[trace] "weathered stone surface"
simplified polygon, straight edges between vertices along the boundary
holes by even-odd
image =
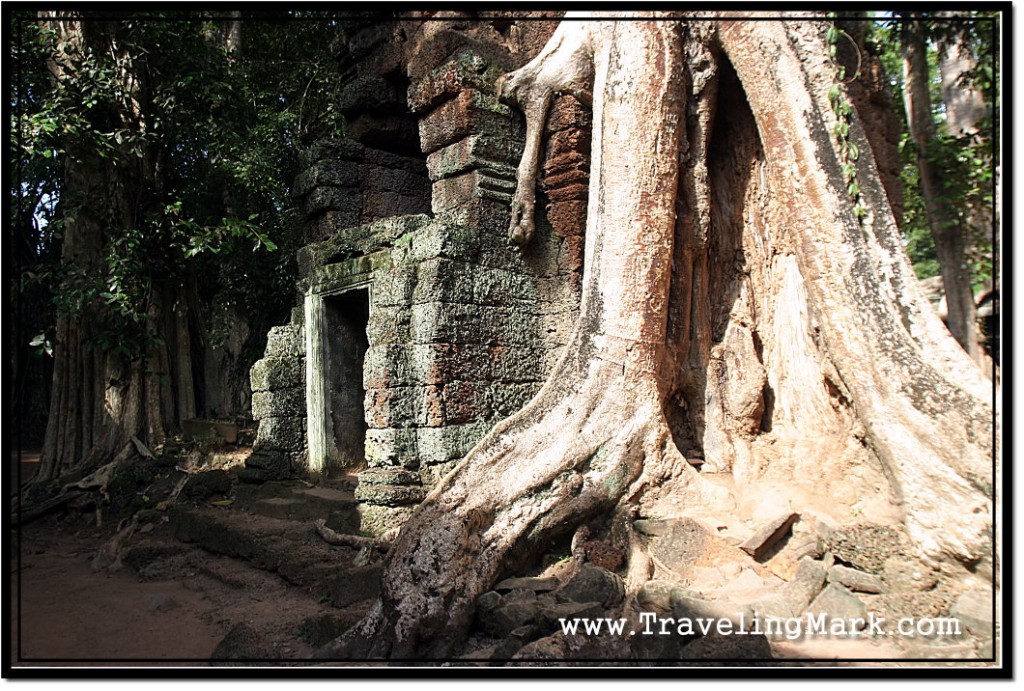
[[[267,345],[265,351],[265,356],[283,358],[303,356],[305,352],[305,347],[302,337],[301,329],[290,325],[271,327],[268,333]]]
[[[240,479],[247,482],[263,482],[283,479],[290,477],[292,468],[291,458],[288,453],[276,450],[266,449],[260,449],[255,451],[246,459],[245,466],[239,474]]]
[[[612,607],[621,602],[624,595],[624,586],[620,577],[602,568],[589,564],[584,564],[577,573],[563,586],[554,592],[560,602],[598,602],[607,607]]]
[[[272,357],[259,360],[255,363],[250,371],[250,379],[251,387],[254,392],[301,386],[304,384],[305,367],[303,358],[297,357]]]
[[[503,603],[489,613],[484,622],[484,629],[490,635],[501,638],[508,636],[512,631],[522,626],[533,622],[540,610],[540,605],[535,601],[516,601],[518,602]]]
[[[712,601],[701,598],[688,597],[675,590],[671,595],[672,614],[678,619],[688,619],[692,620],[701,619],[728,620],[739,626],[752,620],[753,614],[751,607],[726,601]]]
[[[704,525],[692,519],[685,518],[668,521],[655,521],[633,522],[637,529],[646,534],[659,533],[656,537],[649,537],[650,552],[659,562],[674,573],[682,575],[692,566],[711,566],[731,562],[747,560],[747,555],[708,530]]]
[[[899,555],[894,555],[885,560],[882,570],[882,579],[887,591],[893,592],[910,591],[926,591],[934,587],[938,579],[937,573],[930,567],[914,559]]]
[[[359,473],[359,483],[367,485],[420,485],[420,477],[419,473],[399,468],[374,468],[363,471]]]
[[[255,443],[256,448],[261,448],[294,451],[301,450],[306,445],[306,417],[276,417],[272,416],[261,418]]]
[[[358,501],[370,504],[389,506],[405,506],[419,503],[426,497],[426,491],[422,486],[399,485],[366,485],[360,484],[355,491],[355,497]]]
[[[877,576],[839,565],[834,565],[829,569],[828,580],[833,583],[837,583],[846,587],[853,591],[878,594],[882,592],[883,587],[881,579]]]
[[[350,161],[334,159],[322,159],[304,170],[297,176],[293,185],[293,194],[296,198],[308,195],[315,187],[358,187],[362,182],[362,167],[357,163]]]
[[[504,579],[493,587],[498,591],[505,590],[526,589],[536,592],[548,592],[557,589],[560,585],[559,579],[553,577],[516,577]]]
[[[435,181],[460,174],[472,169],[481,168],[492,168],[505,169],[510,165],[514,166],[522,152],[523,147],[521,142],[510,138],[479,134],[470,136],[432,153],[427,157],[427,169],[430,180]]]
[[[836,557],[862,570],[876,574],[882,573],[886,560],[894,556],[900,556],[911,553],[910,543],[904,532],[892,527],[872,524],[857,524],[859,525],[842,526],[834,530],[830,536],[829,547]]]
[[[826,568],[819,562],[806,557],[799,562],[795,576],[784,588],[782,593],[792,611],[796,613],[803,612],[822,590],[826,577]]]
[[[637,594],[637,602],[644,607],[653,607],[663,611],[667,611],[671,609],[671,592],[678,587],[675,583],[665,580],[656,579],[644,583],[639,590]]]
[[[960,620],[972,634],[982,638],[994,638],[993,599],[993,593],[991,588],[978,587],[967,591],[958,597],[950,611],[950,615]]]
[[[466,424],[454,424],[439,428],[421,428],[416,431],[420,461],[425,464],[431,464],[442,463],[462,458],[484,435],[493,426],[492,422],[485,421]]]
[[[399,466],[413,470],[417,469],[419,465],[419,460],[417,456],[417,439],[418,431],[414,429],[390,429],[367,429],[365,437],[365,447],[367,464],[371,467],[394,467]]]
[[[343,608],[351,604],[372,598],[377,597],[380,591],[380,578],[382,567],[379,563],[365,566],[352,568],[338,573],[327,583],[332,607]]]
[[[826,620],[837,619],[845,619],[849,624],[847,631],[861,630],[865,627],[868,614],[865,604],[842,585],[830,583],[815,599],[807,608],[808,613],[816,614],[825,613]]]
[[[295,416],[304,412],[306,404],[305,399],[305,391],[300,388],[292,388],[288,389],[279,389],[272,391],[257,391],[252,394],[252,415],[255,420],[261,420],[271,417],[284,417]]]
[[[491,386],[482,382],[473,382],[453,381],[443,386],[442,393],[444,403],[445,419],[450,423],[468,423],[488,419],[492,413],[489,394]]]
[[[462,90],[455,98],[447,101],[419,120],[420,143],[422,151],[429,154],[470,135],[489,132],[499,133],[506,132],[515,127],[515,121],[509,108],[497,101],[494,97],[475,90]]]
[[[432,211],[438,215],[477,204],[481,200],[492,200],[505,205],[510,204],[515,188],[515,169],[511,166],[505,167],[495,164],[490,167],[471,170],[467,172],[442,179],[434,183],[431,204]]]
[[[794,522],[799,518],[799,514],[790,512],[779,516],[772,520],[758,527],[754,534],[738,547],[756,559],[761,560],[770,552],[777,542],[788,534]]]
[[[561,631],[561,620],[582,619],[593,619],[602,617],[606,614],[601,604],[597,602],[562,602],[543,605],[538,612],[537,623],[543,631],[548,632]]]

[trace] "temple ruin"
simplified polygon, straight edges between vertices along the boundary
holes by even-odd
[[[435,485],[495,423],[516,411],[538,391],[565,344],[579,304],[588,178],[589,110],[569,95],[558,99],[548,125],[536,240],[523,252],[507,239],[510,206],[523,139],[522,116],[495,99],[496,77],[524,63],[549,36],[555,21],[494,21],[487,23],[430,22],[356,23],[347,32],[338,59],[347,84],[340,106],[347,122],[345,136],[321,142],[308,151],[294,190],[306,219],[309,244],[300,251],[297,303],[289,323],[271,329],[264,357],[251,368],[252,415],[260,424],[254,450],[242,477],[254,481],[300,477],[318,479],[342,473],[359,475],[356,491],[363,531],[376,532],[399,524]]]

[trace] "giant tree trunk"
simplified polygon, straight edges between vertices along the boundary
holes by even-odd
[[[947,200],[941,169],[934,162],[930,153],[936,141],[936,130],[931,109],[926,46],[923,27],[917,22],[908,22],[903,28],[904,98],[910,135],[916,150],[921,190],[942,276],[948,311],[947,323],[952,334],[965,350],[975,359],[980,359],[981,353],[977,336],[976,313],[970,273],[967,263],[967,240],[961,222]]]
[[[145,305],[134,305],[144,316],[140,325],[117,320],[98,295],[109,288],[95,284],[105,280],[111,240],[120,232],[137,227],[152,210],[160,189],[160,149],[146,144],[140,154],[118,145],[102,156],[95,150],[95,140],[83,135],[67,140],[61,203],[64,213],[60,264],[67,277],[59,289],[66,296],[83,295],[80,305],[67,305],[58,312],[50,406],[40,468],[33,480],[47,482],[73,469],[89,470],[111,460],[134,436],[158,445],[167,431],[185,415],[193,414],[194,405],[182,400],[176,418],[171,376],[176,371],[181,373],[175,384],[192,397],[190,362],[178,363],[181,353],[169,353],[167,344],[176,342],[172,296],[161,276],[145,276],[150,283]],[[102,103],[87,111],[93,138],[117,129],[141,136],[147,132],[149,117],[144,69],[134,63],[140,58],[119,44],[116,25],[107,21],[68,18],[51,20],[54,36],[50,69],[54,90],[75,93],[81,62],[90,54],[112,57],[122,89],[117,103]],[[110,339],[134,339],[135,350],[111,346]]]
[[[469,629],[476,598],[501,577],[529,564],[549,539],[599,515],[630,515],[665,496],[686,510],[730,510],[719,479],[731,477],[737,492],[770,481],[827,513],[847,511],[863,500],[890,506],[923,557],[971,563],[990,554],[992,421],[984,380],[920,296],[869,154],[858,162],[866,219],[859,223],[830,133],[834,120],[827,96],[831,83],[821,25],[805,22],[595,22],[564,22],[537,59],[507,77],[501,90],[527,112],[527,143],[513,207],[511,237],[522,244],[530,239],[540,131],[552,90],[593,93],[594,129],[582,304],[573,337],[544,387],[524,409],[493,429],[437,487],[404,526],[385,564],[380,601],[359,625],[333,646],[333,654],[361,657],[445,657]],[[696,472],[683,455],[701,449],[710,474]],[[867,153],[863,132],[854,124],[851,136]]]

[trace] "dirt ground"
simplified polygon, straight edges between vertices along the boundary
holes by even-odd
[[[333,616],[331,608],[272,574],[256,570],[241,561],[182,546],[177,554],[157,560],[139,572],[127,565],[113,571],[91,568],[98,549],[111,534],[86,524],[84,516],[71,514],[63,517],[42,519],[12,533],[13,558],[10,563],[12,630],[12,666],[211,666],[211,658],[229,631],[243,623],[259,635],[257,641],[232,645],[233,656],[287,661],[309,659],[315,652],[304,629],[312,618]],[[174,544],[166,525],[148,534],[134,536],[132,546]]]

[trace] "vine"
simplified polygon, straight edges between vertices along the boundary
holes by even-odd
[[[859,147],[849,139],[851,117],[854,109],[846,96],[844,86],[860,76],[861,53],[856,43],[845,31],[839,29],[833,22],[826,31],[826,42],[828,46],[830,62],[832,63],[834,80],[829,90],[828,95],[836,120],[833,131],[839,146],[839,157],[848,194],[854,203],[854,211],[859,221],[863,222],[868,213],[861,201],[856,162],[860,155]],[[838,44],[841,36],[845,36],[857,52],[858,64],[852,77],[846,79],[846,68],[838,62]]]

